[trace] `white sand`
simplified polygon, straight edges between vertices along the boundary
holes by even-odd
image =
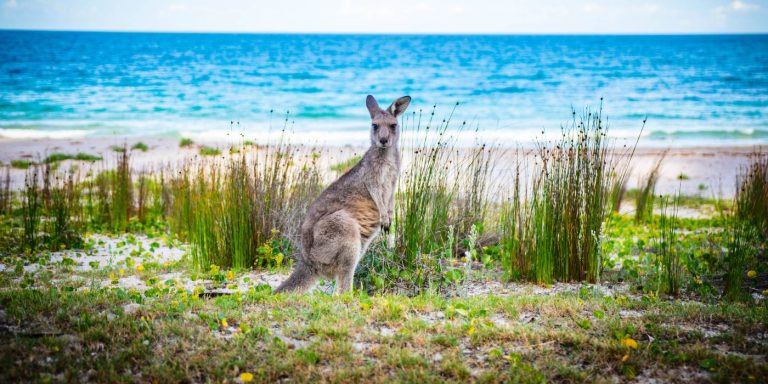
[[[0,139],[0,162],[7,164],[16,159],[38,161],[55,152],[73,154],[81,152],[103,156],[104,160],[93,163],[70,161],[61,162],[60,169],[67,169],[74,164],[84,173],[90,169],[99,170],[115,167],[117,155],[111,147],[125,145],[129,147],[141,140],[151,148],[146,152],[131,150],[131,164],[134,170],[150,172],[179,165],[186,159],[198,157],[199,144],[188,148],[179,148],[177,138],[114,138],[55,139]],[[698,148],[674,148],[670,149],[663,164],[657,188],[657,193],[674,194],[679,190],[684,195],[702,195],[706,197],[730,197],[734,194],[737,171],[748,164],[748,156],[755,151],[753,147],[702,147]],[[364,152],[366,148],[346,146],[313,149],[321,154],[319,162],[327,177],[332,178],[337,175],[330,170],[330,166]],[[645,176],[664,150],[640,147],[637,151],[632,163],[632,172],[627,185],[631,188],[636,187],[640,179]],[[508,174],[513,171],[518,158],[524,159],[530,163],[533,158],[533,151],[527,150],[522,157],[518,157],[511,148],[496,167],[500,172]],[[23,187],[25,171],[11,168],[12,184],[14,188]],[[216,147],[226,153],[229,146],[226,141],[204,143]],[[404,150],[404,157],[407,162],[408,151]],[[310,149],[304,146],[303,151],[308,153]],[[685,175],[684,180],[677,179],[681,175]]]

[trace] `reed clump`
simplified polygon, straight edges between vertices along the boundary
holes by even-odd
[[[742,169],[737,178],[736,199],[736,214],[738,219],[743,221],[753,228],[763,239],[768,239],[768,154],[758,150],[753,154],[750,162],[746,168]]]
[[[607,131],[600,108],[594,112],[587,110],[578,117],[575,111],[570,125],[563,127],[560,139],[537,144],[534,166],[528,168],[528,177],[524,176],[519,163],[514,176],[511,194],[501,206],[499,247],[501,260],[508,278],[550,283],[554,281],[599,281],[601,264],[600,244],[606,214],[617,205],[611,198],[617,187],[624,184],[634,147],[618,149],[607,139]]]
[[[250,156],[244,152],[225,159],[204,159],[196,165],[183,168],[178,177],[168,181],[173,187],[172,198],[173,228],[191,243],[193,264],[204,269],[212,265],[240,268],[279,266],[285,257],[296,250],[293,244],[299,244],[299,228],[302,217],[312,200],[321,191],[321,179],[317,163],[318,154],[294,147],[281,141],[275,145],[266,147]]]
[[[677,245],[677,234],[678,222],[677,216],[678,206],[676,202],[680,199],[675,199],[670,207],[670,199],[660,195],[660,208],[658,224],[658,237],[655,242],[655,261],[656,273],[658,277],[656,294],[663,293],[674,295],[678,295],[683,278],[684,269],[681,261],[681,251]]]

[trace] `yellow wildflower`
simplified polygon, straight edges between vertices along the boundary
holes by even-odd
[[[136,267],[136,271],[139,272],[143,272],[145,268],[144,268],[143,264],[138,264]]]
[[[467,330],[467,335],[470,336],[476,332],[475,321],[475,319],[473,319],[470,323],[470,325],[468,329]]]
[[[221,321],[221,326],[224,328],[228,327],[228,323],[226,319],[227,318],[222,318]]]
[[[751,270],[747,272],[747,274],[748,278],[752,279],[756,277],[757,276],[757,272],[755,270]]]
[[[120,270],[119,268],[119,274],[122,275],[120,276],[125,275],[125,270],[121,268]]]
[[[622,338],[621,343],[622,345],[628,347],[632,349],[637,349],[638,347],[638,342],[633,339],[629,337],[627,337],[623,339]]]
[[[624,362],[628,361],[630,357],[630,355],[629,354],[625,354],[622,358],[621,361]]]
[[[229,280],[234,280],[235,278],[235,273],[231,270],[227,272],[226,278]]]
[[[251,373],[245,372],[240,375],[240,380],[243,382],[251,382],[253,379],[253,374]]]

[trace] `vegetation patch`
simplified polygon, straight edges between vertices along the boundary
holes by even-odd
[[[149,146],[146,144],[142,142],[138,142],[132,146],[131,149],[134,150],[138,150],[143,152],[147,152],[149,150]]]
[[[216,156],[221,154],[221,150],[217,148],[213,147],[206,146],[202,146],[199,150],[199,154],[202,156]]]
[[[101,156],[94,155],[80,152],[76,154],[54,153],[49,155],[45,158],[44,163],[53,163],[70,160],[93,162],[97,161],[102,160]]]

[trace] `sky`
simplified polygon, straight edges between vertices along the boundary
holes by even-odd
[[[325,0],[198,0],[181,1],[145,0],[0,0],[0,29],[92,30],[105,31],[247,32],[388,33],[455,33],[525,34],[565,33],[582,34],[683,33],[768,33],[768,0],[598,0],[584,1],[562,0]]]

